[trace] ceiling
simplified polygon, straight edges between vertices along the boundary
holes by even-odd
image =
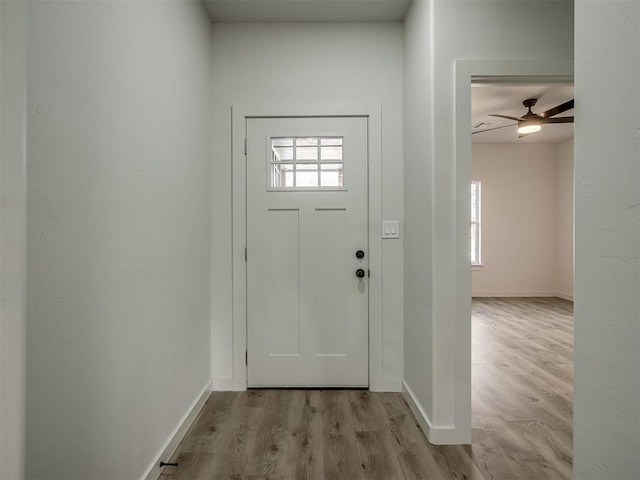
[[[410,0],[202,0],[211,20],[215,22],[363,22],[386,21],[402,21],[410,4]]]
[[[533,109],[534,113],[539,113],[573,98],[573,86],[566,83],[550,82],[531,80],[531,84],[524,84],[521,80],[499,79],[484,79],[472,85],[472,132],[479,132],[487,129],[506,126],[500,129],[489,132],[477,133],[471,136],[473,143],[557,143],[573,138],[573,124],[559,124],[545,125],[540,132],[518,139],[517,128],[507,126],[516,123],[505,119],[488,116],[492,113],[521,117],[527,111],[522,105],[523,100],[529,98],[538,98],[538,103]],[[214,23],[238,22],[355,22],[402,21],[412,0],[202,0],[209,16]],[[572,110],[559,115],[564,116],[574,115]]]
[[[505,85],[492,82],[472,85],[472,132],[479,132],[486,129],[515,124],[516,122],[501,118],[488,116],[491,114],[499,114],[520,117],[528,111],[522,104],[523,100],[530,98],[538,98],[538,103],[531,109],[535,113],[541,113],[555,106],[574,98],[572,85],[554,83],[550,84],[539,83],[528,85]],[[516,126],[507,127],[489,132],[472,134],[472,143],[544,143],[553,144],[562,142],[573,137],[573,124],[549,124],[543,126],[541,131],[519,139]],[[557,116],[573,116],[575,110],[570,110]]]

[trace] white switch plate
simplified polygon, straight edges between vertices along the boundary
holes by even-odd
[[[399,225],[399,221],[382,221],[382,238],[400,238]]]

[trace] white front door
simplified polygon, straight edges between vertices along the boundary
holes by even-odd
[[[317,118],[247,118],[247,258],[248,387],[368,386],[368,287],[367,146],[368,128],[367,119],[362,117],[321,117]]]

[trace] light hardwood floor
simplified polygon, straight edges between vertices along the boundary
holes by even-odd
[[[473,300],[472,338],[473,344],[473,442],[467,446],[435,446],[428,443],[400,394],[371,392],[360,390],[253,390],[246,392],[214,392],[171,461],[180,463],[178,467],[165,467],[160,480],[190,479],[241,480],[275,479],[288,480],[370,479],[393,480],[397,479],[536,480],[570,479],[572,471],[572,430],[573,320],[572,303],[557,299],[486,298]]]

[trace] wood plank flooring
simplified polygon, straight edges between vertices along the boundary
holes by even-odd
[[[401,394],[368,392],[363,390],[252,390],[245,392],[214,392],[171,460],[179,463],[179,467],[165,467],[159,479],[304,480],[408,479],[425,480],[554,480],[570,479],[572,472],[572,428],[573,320],[572,303],[558,299],[482,298],[473,300],[472,338],[473,344],[473,442],[466,446],[435,446],[426,441]]]

